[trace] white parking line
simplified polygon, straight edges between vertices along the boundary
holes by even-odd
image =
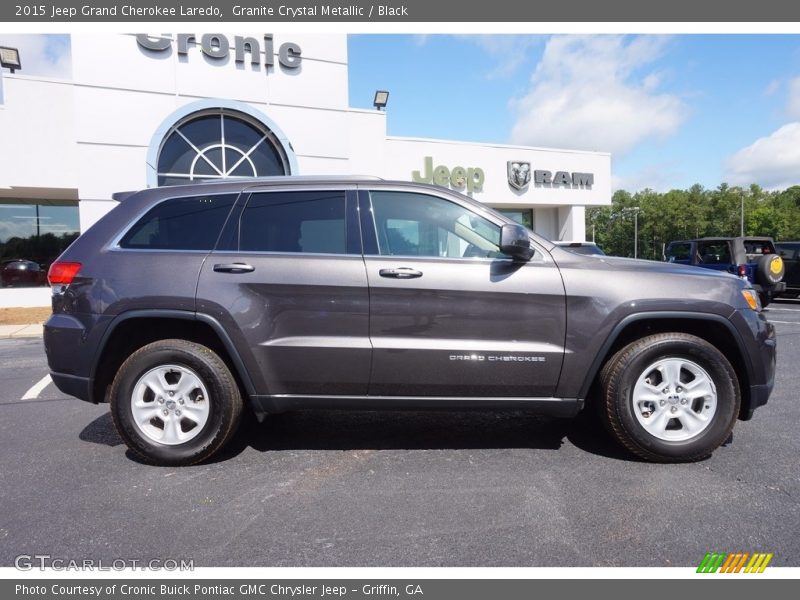
[[[48,374],[35,384],[22,396],[21,400],[27,400],[36,399],[39,395],[52,381],[50,375]]]
[[[786,308],[770,306],[769,308],[765,309],[766,310],[771,312],[772,311],[777,311],[796,312],[800,312],[800,308],[794,309],[796,308]]]
[[[800,325],[800,322],[790,322],[777,320],[769,319],[770,324],[771,323],[790,324],[796,325]]]

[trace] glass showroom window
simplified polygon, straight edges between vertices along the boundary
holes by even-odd
[[[46,285],[46,275],[49,265],[79,236],[79,216],[77,202],[63,201],[41,201],[35,202],[18,200],[0,199],[0,284],[4,287],[24,287]]]
[[[532,231],[534,227],[533,213],[532,209],[502,209],[495,209],[502,214],[523,225]]]
[[[271,131],[259,122],[245,114],[221,109],[214,109],[191,114],[168,130],[160,149],[157,169],[159,186],[174,185],[195,180],[282,175],[289,174],[288,160],[280,143]]]

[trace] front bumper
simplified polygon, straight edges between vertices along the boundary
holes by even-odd
[[[773,324],[767,321],[763,313],[751,311],[737,312],[747,324],[749,331],[742,334],[743,344],[743,349],[750,364],[749,372],[749,389],[744,390],[740,419],[745,420],[751,419],[756,408],[766,404],[774,387],[776,369],[777,351],[775,328]]]

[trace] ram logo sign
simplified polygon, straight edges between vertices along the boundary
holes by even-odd
[[[591,190],[594,183],[594,174],[586,172],[550,171],[551,170],[532,169],[530,162],[518,161],[507,161],[508,182],[511,187],[521,192],[526,190],[532,180],[536,187]]]

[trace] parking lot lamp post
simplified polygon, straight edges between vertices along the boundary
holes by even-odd
[[[740,236],[743,237],[744,235],[744,193],[741,193],[741,204],[740,227]]]

